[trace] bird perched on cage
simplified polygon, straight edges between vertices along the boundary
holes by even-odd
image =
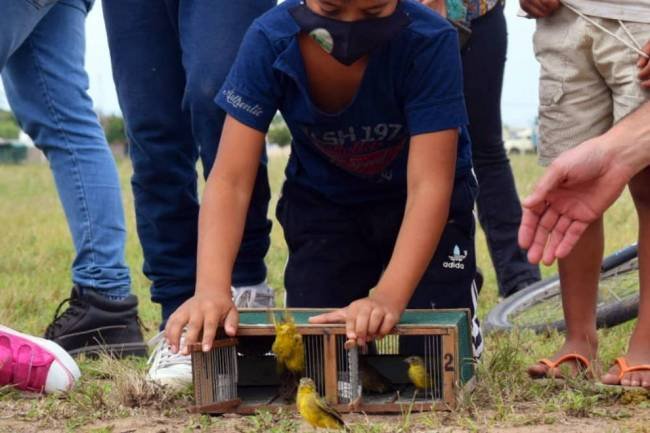
[[[273,313],[271,313],[271,320],[274,325],[276,335],[271,349],[275,356],[280,377],[279,396],[288,402],[292,401],[295,395],[299,380],[305,368],[305,363],[304,346],[302,336],[298,332],[293,317],[285,310],[282,320],[278,321]]]
[[[272,351],[275,355],[280,370],[287,370],[293,373],[302,373],[305,367],[304,348],[302,337],[298,332],[293,318],[289,313],[285,311],[283,319],[278,322],[273,313],[271,316],[275,328],[276,336],[272,346]]]
[[[407,358],[406,357],[405,362],[409,364],[408,371],[408,377],[418,390],[425,390],[429,388],[432,384],[432,379],[430,375],[426,369],[425,363],[422,357],[418,356],[411,356]]]
[[[301,378],[296,399],[296,404],[299,414],[313,427],[318,428],[335,429],[349,431],[340,414],[334,409],[318,394],[315,384],[311,378]]]
[[[393,389],[391,382],[385,377],[374,367],[367,361],[365,357],[361,356],[359,359],[359,375],[361,380],[362,390],[380,394],[391,392]]]

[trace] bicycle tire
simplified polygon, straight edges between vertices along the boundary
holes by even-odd
[[[559,276],[555,275],[529,286],[498,303],[488,314],[484,323],[485,332],[508,331],[515,328],[532,330],[537,333],[547,333],[553,330],[565,331],[566,327],[563,319],[530,324],[514,324],[512,318],[517,313],[523,312],[553,297],[559,298],[560,291]],[[639,296],[637,290],[636,294],[599,306],[597,310],[597,328],[603,328],[612,327],[636,318],[638,311]],[[603,282],[610,278],[636,271],[638,267],[637,255],[638,255],[637,245],[632,245],[618,251],[602,260],[600,281]]]

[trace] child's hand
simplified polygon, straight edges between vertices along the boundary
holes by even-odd
[[[345,323],[347,338],[356,341],[359,346],[364,346],[366,342],[387,335],[394,327],[398,322],[403,309],[397,308],[391,303],[370,296],[353,302],[347,307],[309,318],[309,322],[313,324],[340,323]]]
[[[523,10],[528,14],[533,17],[538,18],[542,18],[551,15],[554,11],[558,9],[561,5],[560,0],[520,0],[520,5]]]
[[[646,88],[650,89],[650,62],[647,57],[640,56],[637,66],[640,68],[639,77],[641,81],[642,86]],[[650,41],[644,46],[643,51],[650,57]]]
[[[197,342],[199,335],[203,330],[202,347],[204,353],[212,348],[218,326],[223,324],[227,336],[235,336],[239,319],[238,312],[231,298],[204,294],[196,294],[178,308],[168,319],[165,329],[165,336],[174,354],[180,350],[183,355],[189,355],[189,345]],[[185,338],[185,344],[184,348],[179,348],[180,337],[187,324],[187,332]]]

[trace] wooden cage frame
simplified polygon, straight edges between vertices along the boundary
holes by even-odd
[[[340,403],[337,379],[337,337],[345,336],[345,326],[341,324],[315,325],[309,324],[296,324],[297,331],[303,336],[318,335],[323,336],[324,370],[324,398],[339,411],[343,413],[353,412],[376,413],[402,413],[406,410],[417,412],[436,410],[451,410],[455,409],[462,394],[473,390],[475,384],[473,359],[461,359],[461,349],[459,345],[459,327],[452,325],[428,325],[398,324],[389,335],[406,336],[440,336],[442,344],[442,356],[444,360],[442,394],[441,400],[398,402],[377,404],[364,401],[363,396],[354,403]],[[195,405],[188,408],[189,412],[211,414],[236,413],[244,415],[253,414],[259,410],[277,410],[290,405],[277,403],[267,404],[248,404],[241,399],[217,402],[204,400],[205,394],[199,395],[201,389],[205,389],[205,384],[196,383],[201,380],[199,375],[193,374],[194,383]],[[240,324],[236,337],[271,337],[275,335],[275,327],[271,324]],[[283,309],[275,308],[263,311],[273,314],[304,312],[316,313],[331,311],[330,309]],[[466,338],[471,338],[471,326],[468,310],[406,310],[412,312],[463,312],[467,318]],[[194,366],[202,365],[200,359],[205,356],[199,343],[190,346]],[[237,345],[238,341],[235,337],[215,340],[215,348]],[[243,309],[243,315],[248,311],[260,311]]]

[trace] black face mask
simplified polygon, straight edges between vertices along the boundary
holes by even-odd
[[[390,16],[350,22],[341,21],[319,15],[311,11],[303,2],[298,6],[292,8],[290,12],[297,24],[325,50],[341,63],[349,66],[374,49],[389,41],[411,22],[408,16],[398,9]]]

